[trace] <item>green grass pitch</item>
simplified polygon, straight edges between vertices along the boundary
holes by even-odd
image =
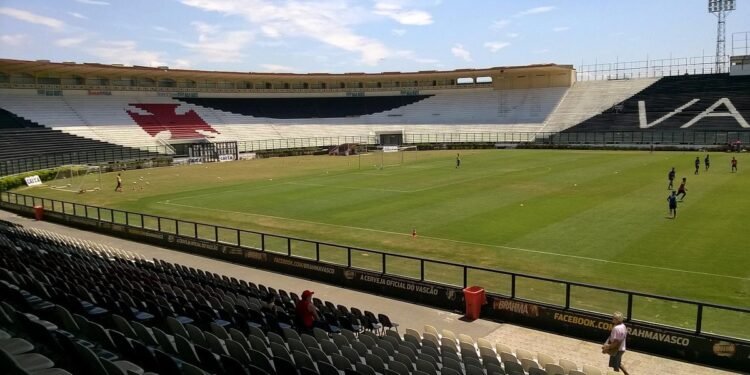
[[[746,235],[750,221],[750,174],[744,170],[750,161],[746,154],[711,153],[712,165],[707,173],[702,163],[699,175],[694,175],[694,157],[706,154],[695,152],[460,150],[461,166],[456,168],[456,151],[409,152],[397,154],[337,157],[325,156],[293,157],[127,171],[123,173],[125,192],[114,193],[115,173],[102,175],[102,191],[78,194],[43,188],[25,189],[23,193],[164,216],[373,249],[656,294],[743,307],[750,306],[750,265]],[[668,218],[667,195],[667,171],[675,166],[678,180],[687,176],[688,196],[679,204],[677,219]],[[680,315],[693,316],[692,310],[678,304],[655,309],[649,320],[674,323]],[[561,288],[526,280],[518,288],[558,303]],[[582,308],[605,309],[623,302],[602,297],[578,300]],[[410,276],[418,264],[394,263],[389,268]],[[504,292],[488,275],[475,275],[489,290]],[[440,281],[441,274],[451,272],[438,268],[427,270],[428,277]],[[740,173],[730,173],[730,157],[738,157]],[[396,164],[403,155],[403,165],[379,169],[380,164]],[[294,251],[303,256],[309,249],[299,248]],[[363,267],[373,266],[361,255]]]

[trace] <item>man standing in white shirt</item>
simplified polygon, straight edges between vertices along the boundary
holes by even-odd
[[[606,342],[602,346],[602,353],[610,355],[609,362],[609,367],[613,368],[616,373],[622,370],[624,375],[630,375],[622,364],[622,357],[626,349],[627,328],[623,322],[624,320],[623,314],[619,312],[615,312],[612,319],[614,326]]]

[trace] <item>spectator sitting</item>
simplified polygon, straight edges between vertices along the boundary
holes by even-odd
[[[312,298],[313,292],[309,290],[305,290],[301,295],[301,299],[296,306],[296,320],[300,331],[311,331],[315,325],[315,322],[321,320],[317,309],[312,302]]]
[[[271,313],[275,315],[280,307],[276,303],[278,297],[274,294],[268,293],[261,302],[261,309],[263,312],[267,312]]]

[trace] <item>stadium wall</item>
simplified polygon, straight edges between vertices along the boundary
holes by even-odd
[[[126,220],[131,214],[125,213],[126,221],[124,225],[88,217],[90,209],[96,209],[97,217],[102,218],[98,207],[84,206],[84,217],[77,215],[75,203],[72,215],[66,213],[65,203],[62,212],[50,211],[44,212],[44,218],[49,221],[83,229],[208,257],[310,279],[452,311],[463,310],[465,300],[460,287],[401,277],[365,270],[325,263],[312,259],[297,257],[220,242],[162,232],[128,225]],[[629,320],[628,346],[632,349],[692,362],[738,371],[746,371],[750,353],[750,342],[710,336],[693,334],[685,330],[673,329]],[[610,319],[602,315],[496,295],[488,295],[486,303],[482,308],[481,317],[496,321],[513,323],[593,341],[602,341],[608,334],[612,326]],[[0,198],[0,208],[29,217],[34,217],[37,198],[44,204],[44,199],[5,192]]]

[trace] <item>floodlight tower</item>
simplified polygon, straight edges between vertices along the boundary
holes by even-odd
[[[717,73],[721,72],[723,66],[725,54],[725,35],[726,17],[729,12],[735,10],[736,4],[736,0],[708,0],[708,12],[714,14],[718,17],[717,29],[716,52],[715,64]]]

